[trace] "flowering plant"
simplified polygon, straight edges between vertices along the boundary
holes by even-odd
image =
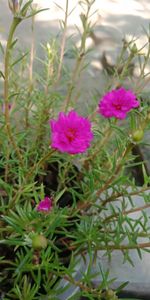
[[[146,209],[150,207],[149,198],[149,190],[150,178],[146,163],[142,158],[137,162],[134,155],[135,151],[143,141],[145,131],[149,130],[150,113],[149,106],[143,100],[145,80],[146,76],[145,70],[149,57],[149,49],[142,65],[140,52],[132,41],[127,44],[129,55],[128,60],[124,60],[124,47],[113,76],[107,80],[108,86],[104,87],[105,92],[99,90],[99,97],[93,90],[93,98],[86,111],[85,100],[81,106],[74,100],[79,97],[78,82],[86,62],[86,55],[89,51],[86,47],[86,39],[92,31],[90,17],[94,0],[85,0],[79,1],[83,11],[81,15],[82,30],[80,46],[77,50],[74,68],[69,76],[63,67],[65,50],[68,10],[68,0],[66,0],[66,9],[63,27],[61,48],[53,40],[44,47],[46,55],[43,74],[33,75],[33,52],[34,44],[31,45],[29,75],[27,65],[28,54],[15,58],[16,39],[14,40],[15,30],[24,19],[31,18],[34,32],[35,16],[39,11],[34,8],[31,1],[19,1],[9,0],[9,6],[13,14],[13,18],[6,45],[2,50],[4,61],[4,68],[1,72],[4,94],[1,100],[1,119],[0,138],[1,148],[0,153],[1,161],[0,165],[1,235],[1,261],[1,289],[2,299],[42,299],[68,299],[76,300],[83,296],[87,299],[114,300],[120,299],[119,294],[120,286],[114,292],[107,271],[103,272],[101,266],[98,271],[92,273],[94,262],[98,262],[98,257],[102,252],[110,258],[114,250],[121,251],[124,256],[124,260],[132,263],[129,252],[135,248],[141,258],[141,249],[148,250],[150,246],[149,238],[150,234]],[[128,88],[126,84],[128,67],[134,58],[138,58],[140,62],[140,73],[132,87]],[[140,170],[141,187],[139,187],[132,172],[133,168],[138,166]],[[140,195],[142,199],[142,205],[132,201],[132,196]],[[79,288],[66,297],[66,292],[72,285]],[[77,266],[81,264],[82,260],[83,264],[79,280],[77,276]],[[94,279],[99,275],[99,284],[95,288]],[[61,89],[65,84],[65,93],[62,95]],[[135,212],[140,214],[136,217],[132,217]],[[121,73],[117,73],[122,65]]]

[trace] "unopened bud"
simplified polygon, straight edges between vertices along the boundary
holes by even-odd
[[[8,0],[9,7],[13,14],[15,14],[19,12],[20,5],[19,4],[19,0]]]
[[[134,54],[136,54],[138,51],[136,44],[134,43],[131,49],[131,52]]]
[[[143,139],[144,135],[144,131],[142,129],[139,129],[135,130],[132,134],[132,138],[134,142],[139,142]]]
[[[105,298],[108,300],[117,300],[118,298],[113,290],[110,289],[106,291],[105,294]]]
[[[43,249],[45,249],[46,248],[48,243],[47,240],[43,235],[39,234],[40,235],[35,235],[32,239],[32,246],[33,248],[38,250]]]

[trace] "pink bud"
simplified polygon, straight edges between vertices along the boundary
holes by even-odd
[[[8,0],[9,7],[13,14],[15,14],[19,12],[19,1],[17,0]]]
[[[52,198],[46,197],[44,199],[40,201],[37,207],[37,211],[44,212],[50,212],[50,211],[52,208]]]

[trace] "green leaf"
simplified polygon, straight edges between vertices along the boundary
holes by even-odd
[[[11,68],[22,60],[23,60],[23,58],[27,56],[29,52],[28,50],[27,52],[20,57],[11,64]]]
[[[32,4],[33,0],[28,1],[26,4],[25,4],[21,10],[21,14],[22,16],[26,16],[26,14],[30,5]]]
[[[10,49],[12,49],[15,45],[17,43],[18,39],[16,38],[11,44]]]
[[[33,12],[27,16],[26,17],[25,19],[27,19],[36,15],[37,14],[47,10],[49,10],[49,8],[45,8],[47,9],[41,9],[37,11]]]
[[[128,285],[129,281],[127,282],[126,282],[122,284],[117,288],[116,293],[118,294],[119,293]]]
[[[66,186],[62,191],[61,190],[55,198],[55,203],[59,202],[58,201],[67,189]]]
[[[57,7],[58,8],[64,12],[65,12],[63,8],[64,7],[62,7],[55,2],[54,3]]]
[[[0,49],[3,55],[4,55],[4,49],[1,42],[0,43]]]
[[[2,77],[5,81],[5,77],[2,71],[0,69],[0,77]]]

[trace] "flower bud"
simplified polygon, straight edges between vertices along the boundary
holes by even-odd
[[[47,213],[51,211],[52,207],[52,198],[46,197],[44,199],[40,201],[37,207],[37,211]]]
[[[136,54],[138,51],[136,44],[134,43],[131,49],[131,52],[134,54]]]
[[[47,240],[43,235],[39,234],[40,235],[35,235],[32,239],[32,247],[35,249],[39,250],[41,249],[45,249],[47,246],[48,242]]]
[[[105,298],[108,300],[117,300],[118,298],[113,290],[109,289],[105,292]]]
[[[8,0],[9,7],[13,14],[14,14],[18,13],[20,8],[19,1],[20,0]]]
[[[144,131],[142,129],[139,129],[135,130],[132,134],[132,138],[134,142],[139,142],[143,139],[144,135]]]

